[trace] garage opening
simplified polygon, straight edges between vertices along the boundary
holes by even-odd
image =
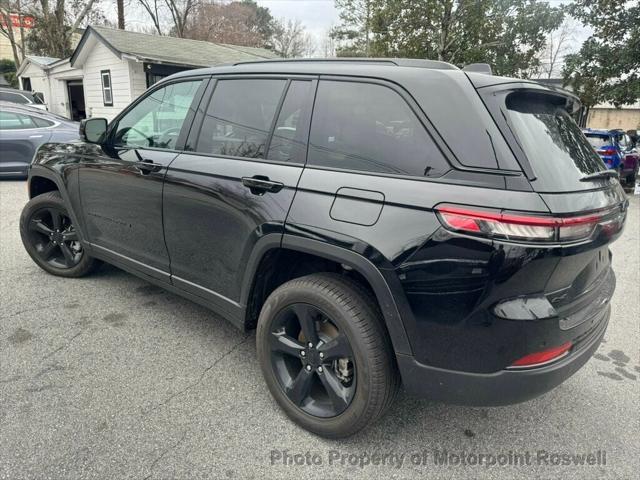
[[[75,121],[79,121],[86,118],[84,91],[82,80],[71,80],[67,81],[69,113],[70,119]]]

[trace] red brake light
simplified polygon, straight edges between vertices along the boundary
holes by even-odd
[[[614,155],[616,154],[616,150],[612,148],[606,148],[598,152],[600,153],[607,156]]]
[[[567,342],[562,345],[538,352],[527,355],[521,358],[512,364],[511,367],[530,367],[539,366],[560,358],[568,353],[572,346],[572,342]]]
[[[558,241],[576,241],[590,237],[597,225],[601,225],[607,233],[611,234],[621,229],[625,213],[621,212],[603,222],[603,217],[609,217],[611,212],[602,212],[586,215],[570,217],[558,217],[522,214],[505,213],[501,211],[491,211],[448,205],[443,205],[436,208],[440,220],[444,227],[450,230],[473,235],[519,241],[551,242]]]

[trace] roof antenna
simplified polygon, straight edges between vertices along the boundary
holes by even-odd
[[[463,71],[468,72],[482,73],[484,74],[493,75],[492,70],[490,65],[486,63],[473,63],[463,67]]]

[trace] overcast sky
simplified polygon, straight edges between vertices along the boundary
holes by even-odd
[[[278,19],[295,19],[300,20],[307,30],[315,39],[316,45],[320,46],[330,28],[339,24],[338,12],[335,7],[334,0],[256,0],[259,5],[269,8],[273,16]],[[148,17],[135,2],[131,0],[127,20],[128,24],[134,26],[149,25]],[[569,51],[576,51],[580,45],[588,36],[588,31],[578,25],[575,29],[573,41]],[[115,21],[115,9],[106,8],[106,12],[111,21]],[[555,6],[570,1],[568,0],[544,0]],[[112,0],[102,0],[104,6]]]
[[[277,18],[298,19],[304,24],[308,31],[314,34],[314,36],[322,38],[327,30],[339,22],[338,13],[334,5],[334,0],[256,0],[259,5],[269,8],[273,16]]]

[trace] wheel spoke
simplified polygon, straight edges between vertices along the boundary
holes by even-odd
[[[273,332],[271,339],[271,347],[273,351],[277,351],[286,354],[296,357],[300,357],[300,352],[305,349],[305,345],[302,344],[284,333],[277,333]]]
[[[57,247],[53,242],[48,242],[39,253],[42,258],[46,260],[50,258],[54,251]]]
[[[301,327],[303,333],[307,342],[310,342],[316,345],[319,339],[316,327],[316,322],[313,316],[314,311],[310,306],[302,304],[296,304],[293,308]]]
[[[349,402],[348,398],[349,394],[347,387],[343,386],[339,380],[331,369],[325,368],[323,373],[318,375],[323,385],[336,412],[340,413],[348,406]]]
[[[47,226],[39,219],[32,219],[29,223],[29,230],[37,232],[49,236],[53,231]]]
[[[78,239],[77,233],[74,231],[67,231],[62,234],[62,237],[64,242],[73,241],[77,241]]]
[[[62,221],[62,216],[60,212],[58,210],[54,209],[50,209],[48,210],[50,214],[52,219],[53,229],[55,230],[59,230],[61,229]]]
[[[60,247],[60,248],[63,254],[66,266],[71,267],[75,264],[75,260],[74,255],[71,250],[66,244],[62,243],[61,242]]]
[[[309,372],[304,368],[303,367],[287,389],[287,395],[296,405],[300,406],[309,393],[312,384],[314,372],[313,371]]]
[[[352,357],[352,352],[346,335],[341,333],[336,337],[332,339],[328,342],[318,347],[318,351],[323,352],[325,361],[332,360],[337,358]]]

